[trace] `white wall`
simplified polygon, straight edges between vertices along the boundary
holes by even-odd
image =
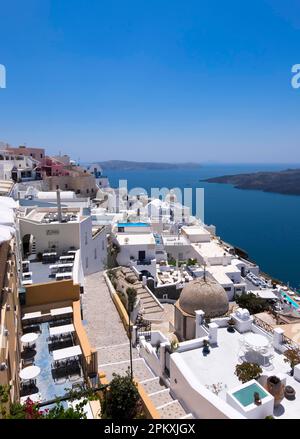
[[[202,385],[196,377],[187,366],[179,353],[173,353],[170,357],[170,388],[173,396],[175,396],[181,403],[182,401],[184,405],[196,418],[203,419],[244,419],[245,417],[231,407],[224,401]]]
[[[58,253],[68,249],[72,246],[79,249],[80,243],[80,235],[79,230],[80,226],[78,222],[60,223],[52,223],[48,224],[33,222],[24,218],[20,218],[20,230],[21,240],[26,234],[30,234],[34,236],[36,243],[36,253],[43,253],[45,249],[48,249],[51,243],[55,243]]]
[[[85,275],[94,273],[101,270],[106,263],[107,259],[107,252],[106,231],[104,227],[99,234],[93,238],[92,233],[92,222],[91,217],[87,217],[81,222],[80,233],[80,241],[81,257],[82,261],[83,269]]]

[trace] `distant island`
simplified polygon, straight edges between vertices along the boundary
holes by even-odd
[[[100,165],[104,171],[109,170],[119,170],[123,171],[134,170],[163,170],[184,169],[193,169],[198,168],[202,165],[195,163],[176,163],[154,162],[139,162],[131,161],[113,160],[108,161],[96,162]]]
[[[201,180],[211,183],[219,183],[232,184],[235,188],[242,189],[261,190],[259,191],[293,195],[300,195],[300,169],[288,169],[283,171],[271,172],[259,172],[243,174],[228,175]]]

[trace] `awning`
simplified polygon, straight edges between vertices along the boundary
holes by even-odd
[[[258,297],[265,299],[278,299],[278,298],[273,292],[269,290],[265,291],[261,290],[256,292]]]

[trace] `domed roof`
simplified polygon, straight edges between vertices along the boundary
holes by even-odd
[[[188,283],[183,289],[179,298],[179,305],[182,311],[191,315],[195,315],[195,311],[200,310],[204,311],[207,317],[215,317],[223,315],[228,311],[229,305],[227,294],[222,286],[214,280],[206,279],[206,280],[198,278]]]

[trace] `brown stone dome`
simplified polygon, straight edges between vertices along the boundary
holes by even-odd
[[[207,279],[206,280],[198,278],[185,285],[179,297],[179,305],[182,311],[191,315],[195,315],[195,311],[200,310],[204,311],[207,317],[216,317],[225,314],[229,308],[229,304],[227,295],[224,289],[220,284],[213,280]]]

